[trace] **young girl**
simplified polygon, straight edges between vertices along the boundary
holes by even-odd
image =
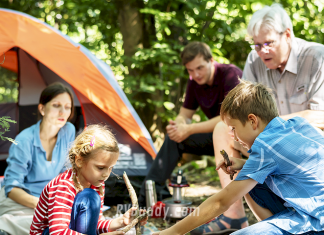
[[[80,234],[94,235],[97,234],[105,234],[125,226],[131,222],[130,215],[137,208],[132,208],[121,217],[111,220],[105,220],[102,214],[102,209],[104,198],[104,181],[107,180],[113,168],[117,161],[119,154],[118,144],[114,136],[106,127],[99,125],[90,125],[76,138],[69,151],[69,159],[72,167],[48,183],[41,194],[40,199],[35,211],[32,224],[30,230],[30,235],[65,234],[73,235]],[[121,231],[116,231],[108,234],[125,234]],[[144,220],[142,224],[147,223]]]

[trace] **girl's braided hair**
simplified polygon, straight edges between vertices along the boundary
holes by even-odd
[[[80,184],[77,178],[78,168],[75,162],[75,157],[78,156],[82,157],[85,161],[89,160],[94,153],[99,150],[104,150],[109,152],[118,153],[119,151],[118,143],[115,137],[112,133],[108,128],[109,127],[102,125],[96,124],[94,125],[90,125],[83,130],[81,134],[78,135],[72,144],[70,148],[68,157],[72,167],[73,175],[73,180],[77,193],[83,190],[83,188]],[[102,185],[99,188],[101,194],[103,197],[103,190]]]

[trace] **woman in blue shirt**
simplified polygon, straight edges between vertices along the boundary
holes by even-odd
[[[17,145],[12,144],[9,150],[9,156],[7,160],[8,166],[5,172],[4,186],[0,192],[0,226],[3,234],[17,234],[21,235],[28,234],[33,215],[41,193],[46,184],[64,170],[66,162],[66,156],[69,145],[75,138],[75,128],[71,123],[67,122],[73,115],[74,106],[72,93],[69,88],[60,83],[53,83],[42,91],[38,107],[39,112],[42,117],[36,124],[24,130],[16,137]]]

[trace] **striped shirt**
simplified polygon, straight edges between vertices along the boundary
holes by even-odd
[[[292,234],[296,234],[305,233],[309,231],[324,231],[324,137],[311,125],[304,118],[298,117],[285,121],[282,118],[278,117],[273,119],[259,135],[255,140],[250,150],[250,155],[244,166],[234,181],[249,179],[253,179],[261,184],[265,182],[274,193],[287,202],[284,205],[289,209],[283,213],[279,213],[266,220],[268,222]]]
[[[70,222],[73,203],[76,195],[76,190],[73,181],[73,176],[74,174],[70,168],[55,178],[46,185],[42,192],[34,214],[32,223],[30,229],[30,235],[41,235],[44,230],[49,226],[49,231],[51,235],[78,235],[82,233],[80,233],[69,229]],[[105,233],[109,232],[109,226],[112,220],[104,220],[104,217],[102,215],[102,208],[104,200],[104,196],[100,196],[101,202],[101,207],[99,219],[97,226],[97,230],[100,233]],[[99,187],[91,186],[91,188],[98,192],[99,196],[100,194]],[[103,186],[104,189],[104,183]]]
[[[309,109],[312,110],[324,110],[324,46],[321,44],[306,41],[295,37],[292,41],[292,48],[286,65],[284,70],[281,74],[278,69],[269,69],[266,66],[258,55],[256,51],[251,51],[246,62],[243,73],[243,79],[264,84],[272,89],[277,102],[277,105],[280,115],[285,115]]]

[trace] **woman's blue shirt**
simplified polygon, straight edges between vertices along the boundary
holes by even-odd
[[[12,144],[9,150],[9,156],[7,160],[8,165],[4,174],[5,177],[4,182],[6,196],[15,187],[23,189],[28,193],[37,197],[39,197],[44,187],[54,178],[60,173],[64,172],[67,160],[68,149],[71,143],[75,138],[75,129],[74,125],[68,122],[59,130],[56,143],[52,153],[52,161],[47,161],[46,157],[46,153],[41,143],[40,136],[40,120],[37,123],[21,132],[15,139],[18,143],[17,145]]]

